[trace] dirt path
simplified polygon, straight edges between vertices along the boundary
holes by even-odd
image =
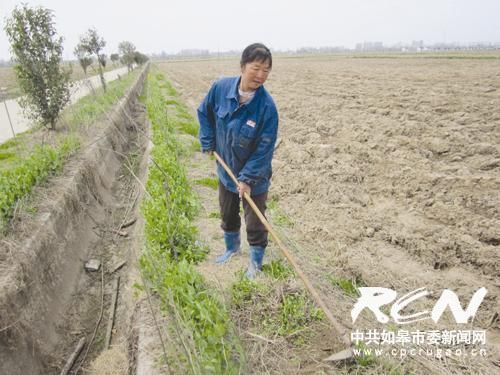
[[[246,268],[248,261],[248,245],[246,242],[246,233],[244,224],[242,221],[242,254],[233,258],[232,261],[222,265],[217,265],[214,260],[216,256],[221,255],[224,251],[224,246],[223,233],[220,227],[220,218],[218,202],[218,193],[216,189],[207,186],[201,185],[198,181],[204,178],[217,179],[214,159],[199,152],[195,152],[188,167],[188,176],[192,186],[198,195],[201,206],[201,211],[195,223],[199,231],[199,240],[211,250],[207,260],[199,266],[199,270],[210,283],[222,291],[228,288],[236,279],[236,272]]]

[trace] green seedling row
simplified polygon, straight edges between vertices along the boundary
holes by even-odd
[[[6,224],[12,216],[16,202],[30,193],[35,186],[45,181],[51,176],[55,175],[61,170],[65,160],[78,149],[80,145],[78,140],[74,137],[67,137],[56,147],[36,145],[28,157],[24,158],[11,168],[0,171],[0,227],[4,228]]]
[[[180,371],[200,374],[231,374],[240,372],[241,350],[232,335],[228,312],[223,305],[209,290],[203,278],[195,268],[195,264],[206,256],[204,249],[197,245],[196,237],[197,231],[192,222],[197,212],[198,207],[194,193],[189,184],[181,158],[185,153],[181,144],[176,138],[178,100],[176,91],[160,72],[149,73],[146,86],[145,105],[151,125],[151,135],[154,146],[151,151],[152,164],[150,164],[148,180],[146,184],[147,193],[142,203],[142,210],[145,220],[145,251],[140,261],[141,271],[148,283],[158,296],[164,313],[177,320],[179,325],[188,333],[183,335],[184,350],[178,351],[186,367]]]

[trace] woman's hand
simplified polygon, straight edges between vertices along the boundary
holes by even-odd
[[[243,182],[239,182],[238,187],[239,194],[240,198],[242,198],[245,191],[250,197],[251,191],[251,187],[247,184]]]

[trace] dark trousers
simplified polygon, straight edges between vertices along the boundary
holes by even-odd
[[[232,192],[226,189],[223,184],[219,181],[219,203],[222,222],[221,227],[224,231],[231,232],[239,231],[241,226],[240,209],[240,200],[239,195]],[[242,197],[247,234],[247,239],[250,246],[259,246],[266,247],[268,243],[268,232],[246,200]],[[251,197],[261,212],[265,217],[266,203],[268,192],[252,196]]]

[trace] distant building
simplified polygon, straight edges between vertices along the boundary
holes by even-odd
[[[356,44],[356,50],[359,51],[363,52],[368,51],[380,51],[384,50],[384,48],[383,43],[378,41],[374,42],[368,42],[364,41],[366,42]]]
[[[184,49],[180,51],[179,50],[178,56],[189,57],[200,57],[209,56],[210,54],[209,50],[201,49]]]

